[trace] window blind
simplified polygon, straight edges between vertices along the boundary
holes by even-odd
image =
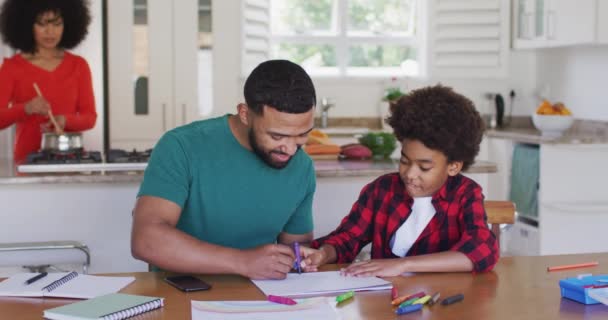
[[[428,46],[429,70],[432,77],[486,78],[493,77],[506,77],[508,64],[510,12],[508,0],[430,0],[429,5]]]
[[[242,68],[243,76],[247,76],[258,64],[270,58],[270,7],[269,0],[242,0],[243,31],[242,46]]]

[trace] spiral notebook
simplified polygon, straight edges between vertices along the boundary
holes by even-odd
[[[0,296],[37,297],[53,297],[74,298],[87,299],[108,294],[117,292],[135,280],[135,277],[112,277],[87,275],[71,272],[69,273],[48,273],[48,275],[30,284],[24,283],[29,279],[37,275],[37,273],[22,273],[16,274],[5,280],[0,283]]]
[[[116,320],[125,319],[159,308],[163,307],[163,298],[116,293],[114,293],[83,301],[78,302],[63,306],[50,309],[44,311],[43,317],[52,320],[71,320],[108,319]]]

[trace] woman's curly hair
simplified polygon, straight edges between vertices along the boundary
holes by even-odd
[[[57,47],[64,49],[71,49],[77,46],[86,37],[91,19],[88,0],[6,0],[2,6],[0,13],[0,31],[3,41],[13,48],[28,53],[34,53],[36,49],[36,45],[33,33],[33,26],[39,16],[44,13],[48,12],[52,12],[63,18],[64,28],[62,38]]]
[[[455,92],[451,88],[439,85],[414,90],[404,96],[391,106],[391,115],[386,122],[392,127],[397,138],[401,141],[405,139],[421,141],[428,148],[442,152],[447,158],[449,162],[462,161],[463,166],[462,170],[466,170],[473,162],[478,153],[484,129],[484,124],[472,101],[462,95]]]

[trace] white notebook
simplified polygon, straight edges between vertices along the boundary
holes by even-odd
[[[16,274],[5,280],[0,283],[0,296],[39,297],[53,297],[74,298],[87,299],[111,293],[115,293],[122,289],[135,280],[135,277],[110,277],[79,274],[75,272],[69,273],[48,273],[48,275],[30,284],[24,284],[27,280],[37,275],[37,273],[22,273]]]
[[[388,290],[392,288],[392,284],[385,280],[375,277],[357,277],[343,276],[337,271],[329,272],[314,272],[298,274],[294,273],[287,274],[287,278],[283,280],[253,280],[254,284],[259,288],[267,295],[291,296],[308,295],[316,295],[332,293],[337,293],[349,291],[359,291]]]

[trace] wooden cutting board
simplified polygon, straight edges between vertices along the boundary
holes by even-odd
[[[331,154],[329,155],[308,155],[314,160],[338,160],[339,154]]]

